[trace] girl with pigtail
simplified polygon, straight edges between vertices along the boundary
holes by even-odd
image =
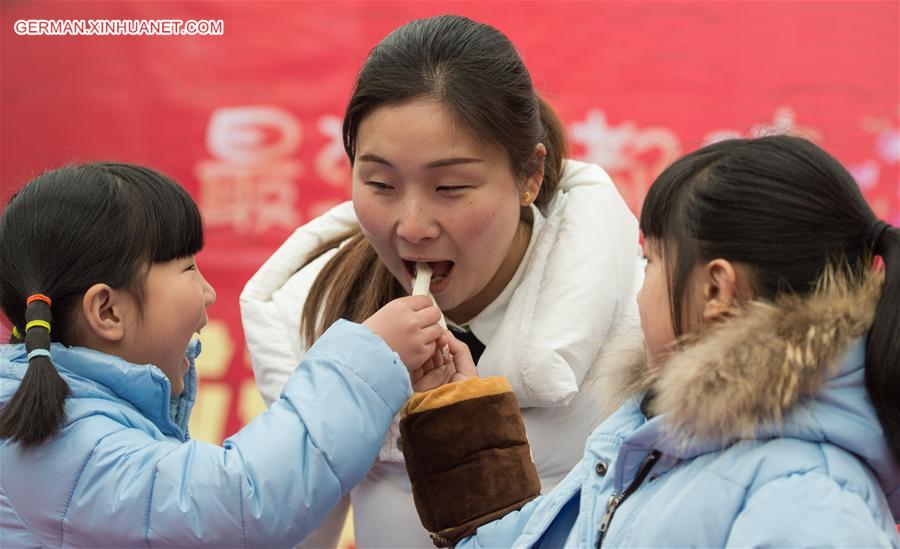
[[[439,544],[461,547],[791,547],[795,546],[900,547],[896,525],[900,518],[900,230],[875,217],[851,175],[831,156],[809,141],[787,135],[725,141],[694,151],[668,167],[654,182],[643,205],[640,221],[645,240],[645,277],[638,301],[647,357],[617,367],[624,404],[588,437],[582,459],[556,488],[539,496],[528,459],[519,459],[517,476],[499,462],[528,452],[494,436],[498,429],[470,396],[489,381],[473,378],[415,395],[405,407],[403,446],[421,519]],[[476,452],[437,461],[431,449],[450,443],[439,435],[468,420]],[[504,490],[485,491],[472,478],[505,478]],[[454,362],[462,368],[469,360],[465,348],[451,342]],[[465,513],[444,504],[441,499],[467,503]]]
[[[438,309],[424,295],[391,301],[359,324],[341,320],[327,330],[298,366],[276,404],[219,446],[191,440],[187,428],[196,389],[194,361],[201,349],[192,336],[203,328],[216,293],[199,272],[194,256],[203,246],[203,226],[196,205],[179,185],[151,169],[126,164],[97,163],[59,168],[35,178],[11,198],[0,221],[0,305],[13,326],[13,341],[0,347],[0,538],[4,547],[257,546],[290,546],[302,540],[367,471],[395,414],[411,392],[408,364],[420,364],[447,342]]]

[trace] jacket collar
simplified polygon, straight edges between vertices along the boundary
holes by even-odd
[[[183,440],[188,440],[188,424],[197,389],[195,361],[201,350],[200,342],[194,339],[189,346],[186,353],[190,366],[184,377],[184,392],[178,397],[172,398],[170,381],[159,368],[150,364],[134,364],[118,357],[81,347],[68,347],[55,342],[51,347],[51,360],[69,385],[74,398],[99,398],[109,400],[123,401],[135,408],[165,434]],[[24,344],[6,345],[2,352],[5,364],[1,375],[21,381],[27,367]],[[0,400],[8,400],[17,387],[17,383],[4,386]]]

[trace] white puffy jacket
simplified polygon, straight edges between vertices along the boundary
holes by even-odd
[[[635,297],[643,279],[636,221],[606,173],[600,167],[568,159],[560,187],[534,237],[516,286],[503,316],[477,365],[480,376],[503,375],[509,380],[520,402],[534,458],[545,491],[549,490],[580,460],[584,442],[593,429],[618,406],[603,382],[606,366],[619,360],[610,358],[638,346],[641,339]],[[300,337],[300,320],[303,304],[316,276],[335,251],[327,252],[301,269],[311,251],[325,241],[358,226],[352,203],[347,201],[295,231],[247,283],[240,299],[244,330],[259,389],[268,404],[277,399],[289,375],[306,352]],[[418,523],[403,466],[392,462],[403,460],[389,440],[369,477],[352,493],[358,546],[432,546],[428,536]]]

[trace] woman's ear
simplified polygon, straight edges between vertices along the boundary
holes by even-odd
[[[116,290],[105,284],[95,284],[86,291],[82,299],[81,308],[84,323],[92,335],[108,342],[118,342],[125,336],[125,319],[126,311],[132,304],[130,295],[120,290]]]
[[[733,264],[725,259],[715,259],[703,265],[703,305],[702,314],[703,320],[707,322],[725,318],[734,307],[739,299],[738,274]]]
[[[540,192],[544,176],[545,166],[545,161],[547,153],[546,148],[543,143],[538,143],[535,147],[535,152],[537,168],[533,174],[526,179],[522,191],[523,199],[526,195],[529,200],[522,200],[530,205],[536,199]]]

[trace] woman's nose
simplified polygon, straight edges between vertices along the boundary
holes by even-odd
[[[399,237],[411,243],[417,243],[424,240],[436,238],[439,234],[439,225],[430,208],[425,205],[413,203],[412,202],[399,209],[400,214],[397,225],[396,232]]]

